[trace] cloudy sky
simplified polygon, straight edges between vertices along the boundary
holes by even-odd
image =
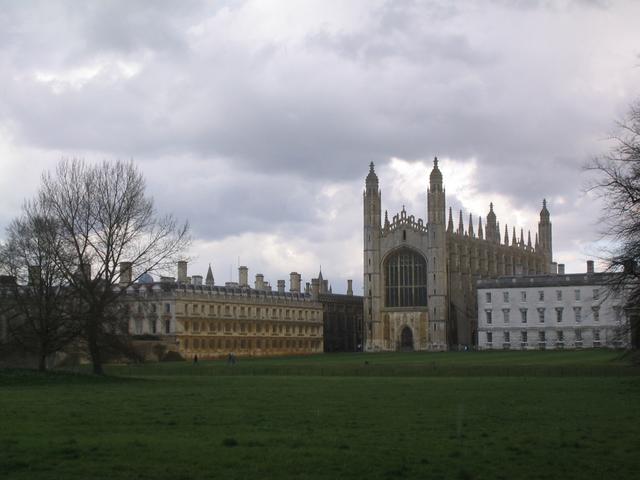
[[[631,101],[640,96],[640,2],[632,0],[338,1],[14,1],[0,0],[0,236],[23,202],[37,190],[42,170],[51,169],[62,156],[89,160],[134,159],[144,173],[158,208],[190,221],[193,237],[189,274],[204,274],[210,261],[217,283],[237,279],[237,262],[250,266],[250,277],[261,271],[272,284],[296,270],[308,281],[321,267],[336,291],[345,291],[347,277],[361,287],[362,253],[362,192],[369,162],[375,162],[381,184],[383,207],[392,215],[405,205],[410,214],[426,217],[426,188],[433,155],[439,155],[450,206],[484,217],[492,200],[501,225],[534,230],[543,197],[547,197],[553,221],[555,258],[571,271],[584,271],[584,261],[598,254],[600,203],[585,191],[584,163],[610,146],[607,138]]]

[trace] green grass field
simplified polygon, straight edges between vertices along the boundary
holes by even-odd
[[[223,361],[109,367],[107,379],[80,374],[56,373],[45,375],[16,371],[0,372],[0,477],[20,479],[82,479],[319,478],[385,479],[398,478],[508,479],[525,478],[637,478],[640,467],[640,372],[614,351],[518,352],[399,354],[352,354],[270,359],[241,359],[236,366],[226,366]]]

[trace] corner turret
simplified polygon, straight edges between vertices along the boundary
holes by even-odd
[[[538,225],[538,229],[539,245],[545,256],[548,270],[546,271],[553,271],[552,261],[553,263],[552,242],[552,225],[550,221],[550,214],[547,205],[546,199],[543,199],[543,204],[540,213],[540,219]]]

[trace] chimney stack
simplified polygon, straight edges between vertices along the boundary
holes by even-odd
[[[318,299],[320,291],[320,280],[316,278],[315,278],[311,280],[311,294],[313,299],[316,300]]]
[[[265,289],[264,280],[264,275],[262,274],[256,274],[255,279],[255,289],[258,290],[263,290]]]
[[[347,295],[348,295],[352,296],[353,294],[352,284],[352,280],[350,279],[347,280],[348,284],[347,291]]]
[[[180,283],[187,283],[187,261],[181,260],[183,261],[178,261],[177,266],[177,282]]]
[[[291,272],[290,275],[290,292],[293,293],[300,293],[300,289],[301,277],[297,272]]]
[[[120,262],[120,286],[126,286],[130,284],[132,280],[131,262]]]
[[[277,285],[278,293],[280,294],[284,294],[285,292],[285,280],[277,280]]]
[[[587,260],[587,273],[589,274],[594,273],[594,261],[592,260]]]
[[[564,275],[565,273],[565,264],[558,264],[558,274],[560,275]]]
[[[249,287],[248,280],[248,268],[245,266],[240,266],[239,269],[239,286],[242,288],[247,288]]]
[[[191,282],[193,286],[202,286],[203,282],[203,277],[200,275],[195,275],[191,277]]]

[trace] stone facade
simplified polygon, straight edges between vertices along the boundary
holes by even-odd
[[[160,282],[138,283],[129,287],[127,298],[130,313],[129,332],[137,341],[158,342],[168,350],[178,351],[184,358],[217,358],[226,356],[230,353],[241,356],[285,355],[319,353],[323,351],[323,313],[321,304],[313,300],[310,294],[299,291],[299,274],[292,273],[292,291],[284,292],[284,282],[279,282],[279,289],[275,292],[260,274],[256,275],[256,285],[252,288],[247,284],[247,267],[240,267],[239,283],[228,283],[223,286],[215,286],[210,269],[203,285],[201,276],[187,277],[186,263],[182,261],[178,268],[178,280],[164,277]]]
[[[321,270],[318,277],[313,279],[307,291],[311,293],[313,299],[322,304],[324,326],[323,331],[325,352],[351,352],[362,351],[363,345],[363,296],[353,295],[352,280],[348,280],[347,294],[335,294],[329,285],[328,280],[324,279]]]
[[[475,282],[482,278],[493,278],[503,275],[525,275],[550,273],[556,268],[552,260],[552,229],[548,210],[544,201],[534,243],[529,232],[526,240],[522,229],[518,239],[514,228],[510,241],[507,225],[501,242],[500,227],[491,203],[484,227],[480,217],[475,231],[471,215],[466,229],[460,212],[458,227],[454,228],[451,208],[446,222],[446,198],[442,175],[436,157],[429,179],[426,207],[427,222],[408,214],[404,209],[390,220],[386,211],[383,219],[378,178],[371,163],[364,193],[364,280],[365,350],[370,351],[413,350],[441,350],[475,344],[477,333]]]
[[[478,348],[483,349],[544,349],[610,347],[620,348],[629,346],[629,322],[625,308],[624,294],[617,294],[608,288],[611,283],[610,274],[588,272],[580,274],[509,277],[479,281],[477,289],[478,329]]]

